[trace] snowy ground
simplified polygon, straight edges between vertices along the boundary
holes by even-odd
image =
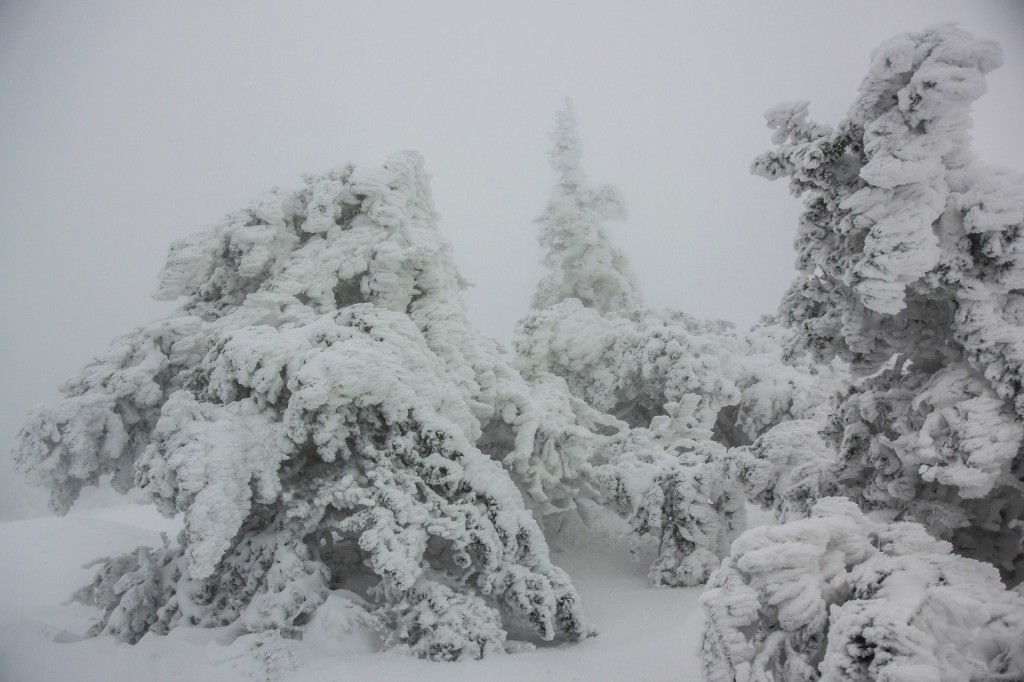
[[[11,682],[182,680],[380,681],[415,680],[420,682],[472,680],[493,682],[527,680],[647,682],[699,680],[698,648],[702,623],[698,599],[702,589],[654,589],[647,584],[645,564],[631,562],[624,545],[612,541],[601,547],[554,555],[552,559],[571,573],[589,614],[600,630],[599,636],[578,644],[529,650],[474,662],[448,664],[419,661],[399,654],[373,652],[373,637],[360,631],[345,635],[339,646],[329,650],[323,636],[281,642],[253,635],[233,639],[225,630],[178,628],[166,637],[148,635],[134,647],[106,637],[81,640],[97,611],[79,604],[61,604],[74,589],[90,581],[92,570],[81,566],[94,558],[131,549],[141,544],[159,545],[161,531],[176,533],[176,525],[149,508],[136,506],[0,524],[0,681]],[[333,632],[344,631],[344,623],[335,618]]]

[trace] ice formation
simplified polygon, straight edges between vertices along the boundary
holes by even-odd
[[[795,346],[825,359],[841,357],[865,378],[846,398],[822,431],[838,455],[828,478],[865,509],[888,510],[900,518],[917,520],[968,556],[995,564],[1011,584],[1024,580],[1024,459],[1021,455],[1024,403],[1021,392],[1024,343],[1021,288],[1024,283],[1024,177],[975,162],[968,143],[969,107],[985,90],[985,74],[1000,64],[999,47],[954,27],[941,26],[892,38],[874,52],[869,72],[848,114],[834,130],[808,120],[806,104],[785,105],[768,114],[778,147],[755,161],[754,171],[769,178],[788,177],[791,188],[806,204],[796,242],[801,273],[782,303],[783,320],[796,329]]]

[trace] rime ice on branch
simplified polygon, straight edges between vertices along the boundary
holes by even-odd
[[[182,623],[209,626],[239,623],[243,632],[300,628],[333,589],[361,590],[391,644],[434,659],[478,658],[501,647],[509,628],[532,630],[540,639],[579,639],[592,633],[570,580],[548,559],[548,546],[509,471],[540,515],[570,511],[593,437],[561,383],[527,383],[467,321],[460,296],[463,285],[437,227],[426,172],[417,153],[395,154],[380,168],[350,166],[307,179],[298,192],[273,191],[216,225],[173,245],[157,296],[185,301],[174,315],[117,339],[109,351],[63,387],[65,397],[56,407],[35,410],[20,436],[17,455],[34,480],[51,488],[53,509],[65,513],[82,487],[109,473],[122,491],[135,484],[166,514],[184,513],[185,526],[175,545],[102,560],[96,580],[77,595],[106,612],[93,632],[108,632],[131,642]]]
[[[786,105],[767,115],[777,148],[756,160],[753,171],[768,178],[789,177],[791,191],[803,198],[805,206],[796,243],[801,274],[783,300],[783,318],[798,330],[797,345],[824,358],[841,357],[868,378],[848,396],[825,433],[840,453],[829,478],[839,483],[839,490],[867,509],[891,509],[901,518],[917,520],[968,556],[995,564],[1011,584],[1024,580],[1024,456],[1022,452],[1024,400],[1024,177],[976,163],[968,144],[969,106],[985,91],[985,74],[1000,64],[999,47],[953,27],[943,26],[890,39],[873,53],[870,69],[847,116],[834,130],[808,120],[806,104]]]
[[[733,543],[731,555],[711,577],[702,598],[706,627],[702,656],[705,682],[828,682],[1006,680],[1024,677],[1024,595],[1006,590],[993,566],[952,554],[949,543],[932,538],[918,523],[873,523],[845,498],[822,498],[809,511],[809,517],[777,526],[763,526],[746,532]]]

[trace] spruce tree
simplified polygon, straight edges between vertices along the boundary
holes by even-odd
[[[763,526],[747,531],[733,543],[731,554],[709,580],[701,601],[706,614],[702,657],[705,682],[759,681],[764,682],[834,682],[1000,680],[1020,679],[1024,672],[1024,595],[1006,589],[993,565],[954,555],[950,543],[932,538],[919,524],[904,522],[879,523],[871,521],[849,499],[828,497],[818,500],[803,518],[776,526]]]
[[[299,192],[272,191],[213,227],[173,244],[156,297],[183,300],[175,314],[116,339],[109,351],[63,387],[65,398],[54,407],[36,409],[21,434],[16,455],[35,481],[49,487],[54,511],[65,513],[81,490],[107,473],[122,492],[136,485],[165,515],[184,514],[184,528],[175,543],[101,560],[95,581],[77,596],[104,609],[95,629],[134,642],[148,632],[164,633],[176,625],[238,625],[241,632],[296,632],[333,590],[352,590],[365,598],[392,645],[432,659],[478,658],[501,648],[509,630],[533,632],[538,639],[578,639],[593,634],[568,576],[549,560],[547,543],[513,478],[541,517],[570,510],[584,457],[594,449],[563,384],[527,383],[504,359],[497,344],[479,335],[467,321],[460,291],[464,286],[437,226],[426,172],[417,153],[401,153],[379,168],[349,166],[307,178]]]
[[[586,307],[596,309],[599,313],[618,312],[634,309],[641,304],[641,297],[625,255],[610,242],[603,224],[604,220],[623,220],[627,215],[620,191],[612,186],[590,187],[581,165],[582,149],[571,101],[566,101],[565,111],[559,111],[549,158],[559,177],[544,212],[537,221],[541,227],[539,241],[545,250],[544,263],[549,272],[539,283],[533,299],[533,308],[544,309],[570,298],[577,299]]]
[[[530,314],[519,323],[515,344],[518,366],[528,378],[559,376],[575,396],[621,423],[591,470],[595,486],[631,523],[637,548],[648,535],[658,540],[659,554],[649,572],[654,584],[691,585],[703,582],[727,552],[730,542],[745,522],[745,482],[769,475],[760,461],[734,457],[725,446],[746,443],[777,422],[816,411],[829,401],[825,394],[832,384],[815,380],[816,367],[783,364],[781,339],[787,332],[774,324],[764,324],[749,335],[738,334],[727,322],[698,320],[684,313],[645,307],[624,255],[612,245],[601,219],[625,214],[619,192],[609,187],[594,189],[587,182],[580,162],[582,151],[571,106],[558,114],[549,157],[558,176],[548,207],[538,222],[548,274],[540,281]]]

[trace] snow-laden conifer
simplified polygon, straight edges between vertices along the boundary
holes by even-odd
[[[611,185],[592,189],[581,166],[582,148],[571,101],[567,101],[565,110],[558,113],[557,123],[549,158],[559,177],[543,214],[537,221],[540,225],[540,243],[545,250],[544,263],[549,271],[539,283],[533,299],[534,308],[543,309],[570,298],[579,300],[583,305],[603,313],[633,309],[641,304],[641,298],[625,255],[610,242],[603,224],[607,220],[622,220],[627,215],[620,191]]]
[[[846,118],[834,129],[809,121],[805,103],[782,106],[767,116],[777,148],[755,161],[754,171],[768,178],[789,177],[791,188],[806,204],[796,243],[801,273],[782,303],[783,317],[797,329],[796,345],[826,359],[839,356],[868,378],[838,408],[825,433],[839,454],[828,478],[865,508],[893,510],[899,518],[916,519],[968,556],[994,563],[1013,584],[1024,578],[1024,459],[1022,455],[1024,321],[1021,288],[1024,283],[1024,177],[974,162],[967,133],[971,103],[985,91],[985,74],[1001,63],[998,47],[954,27],[942,26],[890,39],[873,53],[871,67]]]
[[[108,351],[62,388],[66,397],[54,407],[36,409],[20,436],[17,457],[34,479],[50,488],[53,509],[64,513],[82,489],[107,473],[121,491],[135,485],[166,514],[184,513],[184,527],[177,544],[102,560],[95,582],[77,594],[105,611],[96,629],[130,641],[183,624],[214,626],[235,623],[244,631],[296,631],[334,589],[361,592],[392,645],[435,659],[477,658],[501,647],[510,627],[545,639],[586,637],[592,632],[569,578],[548,559],[548,546],[509,471],[540,515],[570,511],[594,435],[560,379],[527,383],[504,359],[497,344],[479,335],[466,320],[460,292],[463,285],[437,227],[426,172],[417,153],[393,155],[381,168],[349,166],[307,179],[299,192],[272,191],[209,229],[173,244],[157,297],[184,300],[175,314],[117,339]]]
[[[786,521],[805,518],[819,498],[838,494],[839,486],[832,476],[834,464],[834,452],[820,435],[821,424],[816,419],[784,421],[762,435],[751,445],[732,449],[732,455],[738,459],[736,473],[742,480],[749,501],[773,512],[777,520]]]
[[[709,430],[701,428],[695,415],[697,402],[691,394],[683,402],[666,405],[667,414],[654,419],[651,428],[623,429],[611,440],[609,461],[592,467],[593,478],[606,499],[626,517],[632,529],[634,555],[638,556],[644,538],[651,537],[657,541],[657,555],[649,570],[649,579],[653,585],[690,586],[703,583],[728,551],[728,545],[745,524],[745,494],[741,479],[734,472],[733,459],[725,447],[711,440]]]
[[[530,315],[520,322],[515,342],[517,366],[534,382],[564,381],[572,395],[606,420],[596,425],[609,436],[584,471],[600,502],[613,505],[632,524],[635,550],[648,535],[658,540],[659,553],[649,572],[654,584],[691,585],[703,582],[716,565],[743,521],[742,490],[729,480],[726,448],[710,440],[718,408],[733,398],[737,390],[725,376],[721,364],[720,324],[702,324],[683,314],[665,314],[645,308],[625,256],[612,245],[601,221],[626,215],[619,191],[608,186],[597,190],[588,185],[580,163],[581,147],[571,106],[559,113],[549,160],[559,176],[547,208],[539,221],[548,274],[539,283]]]
[[[919,523],[874,523],[846,498],[822,498],[809,510],[809,517],[776,526],[763,526],[747,531],[734,542],[731,554],[710,579],[701,600],[706,615],[703,653],[704,679],[710,682],[832,682],[1008,680],[1024,677],[1024,596],[1005,588],[994,566],[953,554],[950,543],[932,538]]]
[[[749,443],[775,423],[795,418],[807,418],[825,409],[842,373],[818,366],[803,356],[798,363],[784,363],[783,341],[791,333],[770,320],[744,335],[722,321],[699,321],[684,313],[643,307],[638,288],[629,276],[624,255],[616,250],[592,213],[580,213],[599,195],[619,196],[616,191],[590,189],[580,166],[580,144],[571,110],[559,114],[550,157],[559,176],[548,210],[541,219],[541,241],[550,272],[540,283],[532,312],[519,323],[515,344],[518,366],[528,378],[556,375],[565,381],[573,395],[622,422],[591,470],[596,486],[630,521],[638,547],[642,537],[652,536],[658,539],[659,554],[649,574],[655,584],[688,585],[702,583],[727,551],[730,541],[743,526],[746,484],[769,475],[767,464],[744,453],[737,457],[725,447]],[[631,292],[627,295],[593,297],[596,281],[620,283],[606,291]],[[583,257],[579,254],[604,254],[608,257]]]
[[[580,163],[582,151],[571,106],[559,113],[549,157],[559,177],[541,223],[540,240],[548,273],[539,283],[530,315],[520,321],[514,343],[519,367],[528,375],[552,373],[566,380],[571,391],[594,407],[639,428],[649,426],[653,418],[666,415],[665,405],[691,397],[696,400],[695,415],[702,425],[713,430],[715,439],[729,446],[747,444],[780,420],[809,418],[828,404],[831,394],[844,385],[842,369],[821,367],[804,354],[784,355],[784,345],[793,333],[769,318],[747,333],[738,333],[731,324],[719,320],[701,321],[679,311],[655,309],[645,306],[624,254],[613,245],[594,208],[614,205],[625,215],[620,193],[613,187],[591,188]]]

